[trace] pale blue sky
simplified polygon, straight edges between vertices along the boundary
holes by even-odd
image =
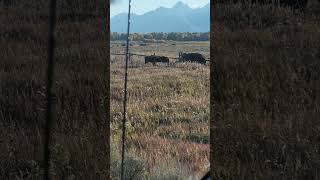
[[[155,10],[156,8],[160,7],[160,6],[169,8],[173,6],[178,2],[180,1],[188,5],[192,8],[196,8],[204,6],[210,2],[210,0],[131,0],[131,6],[132,4],[131,12],[137,14],[143,14],[149,11]],[[127,13],[128,9],[128,0],[115,0],[115,3],[112,3],[111,6],[110,11],[110,15],[111,17],[118,14],[123,12]]]

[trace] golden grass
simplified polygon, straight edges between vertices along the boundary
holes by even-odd
[[[204,171],[208,163],[209,157],[209,146],[208,142],[209,136],[209,65],[187,64],[174,64],[175,60],[171,59],[171,63],[169,67],[160,64],[153,66],[148,64],[144,66],[143,57],[133,57],[129,70],[128,93],[128,120],[127,149],[128,155],[139,158],[144,162],[147,175],[144,177],[154,179],[160,178],[169,179],[175,177],[174,179],[183,179],[189,176],[195,176]],[[112,128],[113,140],[117,145],[120,140],[120,129],[122,117],[122,109],[124,69],[124,57],[111,56],[111,102]],[[198,49],[208,55],[209,44],[189,42],[181,43],[177,43],[177,48],[175,49],[168,44],[148,44],[144,47],[134,46],[130,48],[132,52],[144,54],[151,54],[155,53],[171,57],[177,57],[180,49],[188,52],[193,51],[197,52]],[[111,52],[121,52],[121,48],[112,42],[111,48]],[[116,145],[117,148],[120,153],[120,146]]]

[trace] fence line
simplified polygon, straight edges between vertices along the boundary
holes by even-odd
[[[150,56],[148,55],[143,54],[129,53],[130,56],[134,56],[132,55],[144,57],[146,56]],[[127,54],[121,53],[110,53],[110,55],[125,55]],[[178,57],[167,57],[170,59],[181,59]],[[207,59],[205,60],[209,62],[210,62],[210,58],[209,58]]]

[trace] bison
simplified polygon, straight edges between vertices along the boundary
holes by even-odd
[[[196,62],[203,64],[207,63],[206,62],[206,60],[202,54],[196,53],[179,53],[179,61],[183,61]]]
[[[153,63],[154,66],[156,63],[156,62],[165,63],[169,64],[169,58],[164,56],[160,56],[153,55],[149,56],[145,56],[145,64],[149,63]]]

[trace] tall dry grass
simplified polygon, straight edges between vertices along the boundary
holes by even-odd
[[[284,9],[278,9],[268,5],[264,6],[256,5],[252,6],[234,5],[216,5],[212,15],[213,45],[211,52],[215,60],[216,72],[211,82],[217,82],[211,85],[216,105],[212,108],[211,130],[211,152],[212,170],[215,177],[219,179],[319,179],[320,165],[319,147],[320,141],[319,133],[320,129],[320,80],[320,16],[319,11],[320,5],[311,1],[305,13],[294,12]]]
[[[202,174],[209,162],[209,65],[173,63],[177,60],[170,59],[170,65],[158,64],[155,67],[150,64],[144,64],[144,58],[133,56],[129,65],[128,96],[128,112],[126,154],[129,157],[128,162],[136,162],[138,169],[133,168],[136,166],[127,167],[127,177],[131,177],[134,179],[187,179],[191,177],[196,178]],[[118,155],[121,151],[120,144],[123,101],[124,56],[111,56],[111,122],[112,146],[111,148],[115,155],[111,157],[112,162],[121,160]],[[130,47],[131,52],[149,55],[153,53],[170,57],[177,57],[180,50],[187,52],[199,52],[209,57],[209,43],[185,42],[177,42],[174,46],[169,43],[165,43],[159,44],[149,43],[145,46],[134,45]],[[119,42],[111,42],[111,52],[123,52],[123,48]],[[115,162],[110,166],[113,173],[112,178],[117,179],[119,174],[119,167]],[[136,172],[135,176],[129,172]]]
[[[58,19],[56,33],[57,37],[56,56],[56,94],[57,98],[56,111],[56,127],[53,135],[54,139],[51,175],[56,179],[99,179],[108,174],[109,156],[107,152],[109,144],[107,133],[109,129],[107,124],[108,118],[105,113],[108,99],[106,99],[107,90],[106,86],[108,55],[106,26],[105,17],[107,13],[102,9],[97,12],[95,7],[97,4],[88,5],[88,3],[81,2],[76,6],[62,5],[60,0],[58,6]],[[0,119],[0,179],[35,179],[40,176],[41,160],[41,140],[46,108],[45,96],[47,56],[48,1],[18,1],[10,1],[17,4],[6,6],[1,3],[0,10],[1,25],[0,30]],[[101,2],[107,7],[105,2]]]

